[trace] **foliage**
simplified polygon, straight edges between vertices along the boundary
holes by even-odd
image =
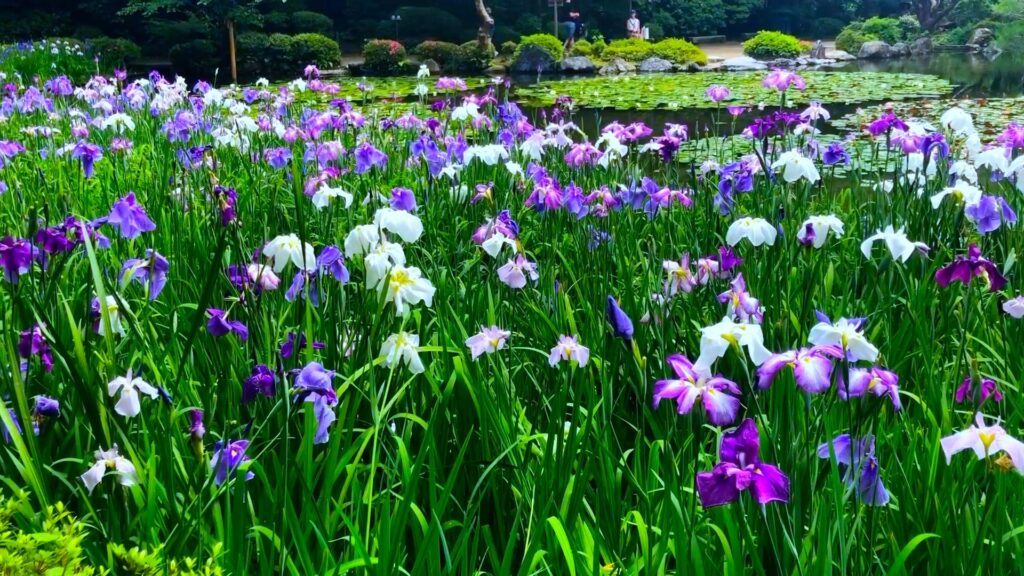
[[[257,46],[247,47],[251,57],[257,58],[262,67],[258,75],[265,76],[276,76],[287,71],[293,71],[298,70],[304,66],[296,57],[293,37],[282,33],[275,33],[268,36],[266,47],[261,54]],[[255,40],[260,41],[260,37],[249,37]]]
[[[591,57],[595,54],[591,42],[585,39],[580,39],[579,41],[575,42],[573,47],[570,51],[570,56],[582,56]]]
[[[32,521],[39,526],[30,530],[21,530],[16,523],[16,517],[25,506],[28,495],[23,494],[16,498],[10,498],[0,495],[0,574],[26,576],[49,576],[55,573],[70,576],[93,576],[99,573],[89,566],[84,556],[83,544],[87,530],[86,526],[71,516],[61,502],[47,508],[46,512],[37,522]]]
[[[277,52],[271,49],[270,35],[259,32],[248,31],[237,34],[236,41],[237,65],[240,78],[252,80],[261,77],[272,77],[275,70],[294,70],[295,66],[290,59],[291,39],[287,36],[281,35],[288,39],[288,48]]]
[[[548,53],[556,62],[562,59],[564,50],[563,43],[553,35],[540,33],[521,37],[513,58],[514,60],[518,59],[523,50],[528,46],[535,46]]]
[[[301,65],[314,64],[323,69],[336,68],[341,64],[341,51],[339,45],[332,39],[318,33],[302,33],[293,36],[291,45],[292,59]]]
[[[20,75],[24,80],[29,81],[34,77],[49,77],[54,69],[60,69],[75,82],[83,82],[95,72],[95,65],[83,42],[72,38],[51,38],[38,41],[5,46],[0,46],[0,69]]]
[[[701,72],[683,75],[643,75],[641,87],[634,76],[584,78],[543,82],[517,90],[517,95],[537,105],[551,105],[558,96],[571,96],[577,106],[588,108],[612,108],[622,110],[713,108],[718,106],[704,94],[708,86],[718,84],[730,86],[731,98],[725,103],[755,107],[764,104],[778,104],[778,96],[775,91],[764,87],[761,82],[763,75],[754,73]],[[808,89],[802,92],[791,90],[786,99],[788,106],[806,105],[812,101],[845,104],[936,96],[949,93],[953,87],[946,81],[934,76],[914,74],[896,74],[865,72],[809,72],[801,74],[807,79]]]
[[[98,37],[88,40],[92,53],[99,58],[104,68],[123,67],[128,63],[139,59],[142,53],[139,45],[127,39],[123,38]]]
[[[457,57],[453,64],[455,71],[461,74],[476,74],[488,68],[495,55],[493,48],[481,48],[478,42],[474,40],[466,42],[459,46],[456,55]]]
[[[1024,20],[1017,20],[1015,21],[1010,21],[996,28],[995,32],[996,36],[996,42],[999,48],[1011,55],[1018,57],[1024,54]]]
[[[501,42],[499,51],[501,55],[506,56],[512,56],[516,51],[518,44],[514,41],[509,41]]]
[[[26,42],[49,36],[66,34],[71,31],[72,26],[69,14],[56,11],[29,9],[15,17],[9,12],[5,18],[0,19],[0,43],[7,42]],[[10,6],[4,10],[11,10]]]
[[[263,30],[267,33],[287,33],[291,32],[292,26],[292,14],[287,12],[279,11],[276,10],[263,14]]]
[[[604,56],[604,53],[607,47],[607,43],[603,37],[599,37],[591,43],[592,45],[592,50],[595,56],[599,57],[599,58]]]
[[[836,18],[824,17],[815,20],[813,24],[813,37],[817,39],[832,38],[836,37],[842,30],[846,24],[844,20]]]
[[[316,33],[324,35],[328,35],[332,33],[334,27],[334,23],[332,19],[325,15],[317,12],[307,11],[297,11],[292,14],[290,19],[291,31],[295,33]]]
[[[768,59],[775,58],[794,58],[800,55],[803,50],[799,39],[790,35],[775,31],[762,31],[743,43],[743,53],[751,57]]]
[[[421,59],[430,59],[435,61],[443,69],[453,69],[460,56],[460,46],[449,42],[428,40],[419,44],[412,49],[412,54]]]
[[[166,57],[172,46],[188,40],[210,39],[215,32],[210,21],[195,15],[190,15],[181,19],[159,18],[147,18],[142,26],[146,42],[141,44],[144,54]]]
[[[603,53],[603,57],[608,60],[619,58],[632,62],[639,62],[650,57],[653,53],[653,43],[635,38],[613,40],[608,44]]]
[[[403,6],[394,11],[402,18],[398,23],[398,39],[413,44],[429,39],[434,39],[455,42],[460,42],[469,38],[471,28],[466,25],[456,16],[450,12],[436,6]],[[384,38],[389,37],[395,33],[395,24],[388,19],[382,19],[376,31],[378,36]]]
[[[677,38],[666,38],[651,45],[651,55],[662,58],[677,64],[682,64],[695,63],[703,65],[707,64],[708,60],[706,53],[695,45],[683,39]]]
[[[895,18],[889,18],[873,17],[864,21],[861,25],[862,32],[875,37],[890,44],[893,44],[904,41],[904,32],[899,20]]]
[[[836,38],[835,42],[837,48],[856,56],[865,42],[879,40],[877,36],[865,33],[860,26],[851,24],[844,29]]]
[[[220,53],[216,46],[212,41],[204,39],[196,39],[177,44],[171,48],[168,55],[176,72],[184,77],[193,79],[204,78],[212,78],[216,76],[216,71],[220,66],[221,62]]]
[[[399,72],[406,58],[406,50],[400,43],[390,40],[375,39],[366,43],[363,48],[364,66],[368,72],[380,75],[391,75]]]

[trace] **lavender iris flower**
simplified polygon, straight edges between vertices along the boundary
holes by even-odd
[[[282,147],[267,149],[264,153],[264,159],[272,168],[279,170],[283,168],[289,164],[292,158],[292,154],[290,149]]]
[[[607,314],[609,322],[616,336],[630,342],[632,341],[634,330],[632,322],[628,315],[624,312],[615,298],[609,295],[607,298]]]
[[[209,307],[206,312],[208,317],[207,328],[210,334],[216,337],[224,336],[231,333],[235,333],[244,343],[248,338],[249,332],[247,327],[242,322],[235,320],[228,320],[226,311]]]
[[[91,178],[94,172],[94,163],[103,158],[103,150],[99,145],[83,142],[78,142],[73,147],[71,153],[71,157],[80,161],[82,165],[84,178]]]
[[[936,271],[935,278],[939,286],[946,287],[954,281],[958,281],[966,285],[971,283],[974,277],[982,277],[988,284],[991,292],[999,291],[1007,284],[1007,280],[992,262],[982,257],[980,250],[975,244],[970,244],[967,256],[959,256],[950,264]]]
[[[303,398],[305,402],[313,405],[314,414],[318,423],[317,430],[313,443],[318,444],[326,443],[329,439],[329,426],[337,419],[333,407],[339,402],[336,393],[331,384],[331,380],[336,375],[334,371],[325,370],[318,362],[310,362],[296,376],[294,387],[296,394],[296,399]]]
[[[387,164],[388,160],[388,156],[383,152],[374,147],[370,142],[365,141],[355,149],[356,166],[354,172],[358,174],[366,173],[374,167],[384,168]]]
[[[38,356],[42,365],[46,372],[51,372],[53,367],[53,361],[51,348],[43,337],[41,325],[36,325],[31,329],[20,333],[17,347],[19,356],[23,358],[28,359],[34,356]]]
[[[0,240],[0,265],[3,269],[5,279],[12,284],[16,284],[20,276],[30,271],[33,258],[33,248],[27,240],[6,236]]]
[[[838,388],[839,395],[844,401],[850,398],[861,397],[869,393],[878,397],[887,396],[890,400],[895,410],[900,412],[902,405],[899,397],[898,374],[877,366],[869,369],[859,368],[851,368],[850,373],[850,379],[849,386],[844,385],[841,373]]]
[[[134,192],[130,192],[127,196],[118,200],[113,204],[110,214],[99,222],[104,222],[118,228],[123,238],[130,239],[137,237],[144,232],[150,232],[156,230],[156,225],[147,215],[142,205],[137,202]]]
[[[789,502],[790,482],[787,476],[776,466],[761,462],[759,456],[759,434],[753,419],[746,419],[735,429],[723,433],[719,453],[720,461],[711,472],[701,472],[696,474],[696,487],[703,507],[708,508],[724,505],[736,501],[739,497],[741,492],[749,490],[758,503],[763,505],[772,502]]]
[[[847,486],[856,490],[859,502],[873,506],[885,506],[891,499],[881,480],[879,466],[874,454],[875,438],[869,435],[855,441],[847,434],[842,434],[828,443],[821,444],[817,449],[818,458],[831,459],[830,452],[834,453],[836,461],[843,475],[843,481]]]
[[[218,487],[235,476],[236,471],[244,469],[246,463],[252,460],[246,453],[249,444],[249,440],[237,440],[233,442],[218,441],[215,445],[213,455],[210,462],[210,467],[215,473],[215,483]],[[253,479],[255,474],[246,469],[244,477],[246,481]]]
[[[129,259],[124,262],[119,277],[119,282],[123,284],[127,281],[135,281],[142,285],[147,292],[151,301],[156,300],[166,283],[169,264],[166,258],[151,249],[147,249],[144,259]]]
[[[1017,215],[1003,197],[983,195],[977,203],[966,206],[964,213],[968,220],[975,224],[979,233],[984,235],[999,229],[1004,222],[1009,226],[1015,225],[1017,221]]]
[[[390,199],[390,205],[393,209],[405,211],[410,213],[415,212],[417,205],[415,196],[412,190],[400,187],[392,188]]]
[[[36,396],[32,412],[35,419],[48,418],[60,418],[60,405],[58,401],[51,397],[41,395]],[[35,432],[38,434],[38,430]]]
[[[711,423],[720,426],[734,422],[740,407],[739,395],[741,391],[736,383],[719,375],[713,376],[708,372],[703,372],[697,369],[690,360],[679,354],[672,354],[665,359],[674,372],[677,378],[657,381],[654,386],[652,397],[652,405],[656,410],[662,400],[672,399],[676,401],[678,414],[689,414],[699,399]]]
[[[824,392],[831,386],[831,378],[834,367],[832,359],[842,359],[843,355],[842,349],[836,346],[823,345],[775,354],[757,369],[758,383],[759,388],[768,389],[781,370],[788,366],[793,368],[794,378],[798,387],[810,394],[819,394]]]
[[[276,378],[274,374],[269,367],[263,364],[259,364],[254,367],[249,377],[244,381],[241,400],[242,404],[247,404],[253,401],[257,395],[263,395],[269,397],[273,397]]]
[[[983,404],[990,398],[997,403],[1003,401],[1003,395],[995,381],[988,379],[981,379],[979,388],[975,391],[975,379],[971,375],[967,375],[955,392],[955,401],[958,403],[964,403],[969,401],[980,405]]]

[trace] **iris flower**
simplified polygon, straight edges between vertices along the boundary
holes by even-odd
[[[502,282],[514,289],[521,289],[525,287],[528,279],[536,283],[539,277],[536,263],[530,262],[522,253],[518,253],[504,265],[497,270],[497,275]]]
[[[967,429],[941,439],[940,443],[947,460],[947,464],[951,462],[952,456],[965,450],[972,450],[980,461],[993,455],[1003,452],[1008,456],[1013,466],[1019,473],[1024,474],[1024,443],[1008,435],[1004,428],[996,424],[989,426],[985,424],[985,416],[978,412],[975,418],[975,424]]]
[[[154,400],[158,394],[157,389],[140,378],[133,376],[130,369],[125,376],[120,376],[113,379],[108,385],[108,394],[111,398],[120,392],[120,397],[114,408],[116,413],[129,418],[137,416],[141,409],[139,394],[143,394]]]
[[[819,314],[819,323],[813,326],[809,334],[809,342],[817,346],[835,346],[844,351],[851,362],[862,360],[873,362],[878,359],[879,351],[874,345],[869,342],[862,332],[864,325],[864,319],[860,318],[851,319],[841,318],[834,324],[824,315]]]
[[[629,342],[632,341],[634,330],[632,322],[628,315],[621,308],[615,298],[609,295],[607,298],[607,317],[615,335]]]
[[[910,241],[902,229],[896,230],[892,225],[888,225],[884,230],[880,231],[864,240],[861,245],[861,251],[867,259],[871,259],[872,244],[878,241],[884,241],[893,258],[905,263],[916,252],[928,253],[929,247],[921,242],[914,242]]]
[[[809,394],[819,394],[826,391],[831,384],[831,378],[834,367],[832,359],[840,359],[844,356],[841,348],[835,346],[825,345],[785,352],[773,355],[760,366],[757,371],[759,389],[768,389],[781,370],[788,366],[792,368],[796,385]]]
[[[701,329],[700,353],[693,367],[699,372],[709,372],[712,364],[724,355],[731,345],[747,348],[751,361],[756,366],[761,366],[772,354],[764,347],[762,327],[756,324],[737,324],[730,317],[726,317],[721,322]]]
[[[777,229],[765,220],[760,218],[743,217],[733,222],[728,229],[726,235],[726,240],[730,246],[736,246],[741,240],[746,239],[755,247],[765,244],[770,246],[774,245],[778,233]]]
[[[684,253],[679,262],[668,260],[663,261],[662,267],[667,276],[666,285],[666,291],[668,295],[673,296],[680,292],[689,293],[699,284],[697,277],[691,269],[690,262],[690,257],[688,253]]]
[[[134,192],[132,192],[117,201],[113,204],[110,214],[102,221],[119,229],[122,237],[128,239],[132,239],[145,232],[155,231],[156,226],[148,217],[142,205],[137,202]]]
[[[745,282],[741,273],[731,282],[730,289],[718,295],[718,302],[728,304],[727,315],[741,323],[746,324],[752,323],[759,324],[763,321],[763,308],[760,304],[759,300],[751,296],[746,290]]]
[[[563,361],[576,362],[581,368],[587,365],[590,355],[589,349],[578,342],[578,337],[574,335],[573,336],[561,335],[557,344],[550,351],[548,358],[549,365],[553,367]]]
[[[719,453],[720,461],[711,472],[699,472],[696,476],[696,488],[703,507],[709,508],[728,504],[737,500],[741,492],[749,490],[757,502],[762,505],[772,502],[788,502],[790,491],[790,480],[778,467],[760,461],[759,452],[760,441],[758,431],[753,419],[747,418],[736,428],[723,433]]]
[[[166,283],[169,264],[166,258],[151,249],[147,249],[143,259],[129,259],[123,263],[119,278],[119,282],[123,285],[129,281],[135,281],[142,285],[151,301],[156,300]]]
[[[103,302],[103,307],[107,313],[111,332],[123,337],[126,335],[126,330],[122,323],[120,310],[121,311],[122,306],[125,310],[131,312],[126,302],[121,302],[112,295],[107,294]],[[100,300],[98,298],[94,298],[91,304],[91,314],[94,319],[94,329],[99,336],[106,336],[106,323],[103,321]]]
[[[804,156],[797,150],[793,150],[782,153],[771,166],[773,170],[780,170],[784,180],[788,183],[793,183],[805,178],[812,185],[820,180],[820,174],[812,160]]]
[[[206,315],[208,316],[207,325],[208,332],[215,337],[220,337],[232,333],[236,334],[242,342],[248,340],[249,332],[247,326],[239,320],[229,320],[227,316],[227,311],[213,308],[206,309]]]
[[[383,360],[383,365],[388,368],[392,368],[402,364],[406,365],[411,373],[416,374],[424,373],[425,368],[418,354],[419,346],[419,335],[407,333],[403,331],[388,337],[383,344],[379,355]]]
[[[493,353],[504,348],[511,333],[496,326],[482,327],[479,333],[468,338],[465,343],[469,349],[473,360],[477,360],[484,353]]]
[[[413,267],[393,266],[388,277],[385,302],[394,302],[397,316],[406,316],[410,311],[408,305],[423,302],[428,308],[432,306],[432,301],[436,290],[429,280],[423,277],[419,268]]]
[[[725,378],[720,375],[712,376],[710,372],[697,370],[689,360],[680,354],[674,354],[667,357],[666,361],[676,374],[676,378],[657,381],[654,386],[652,402],[653,408],[657,409],[661,401],[667,399],[674,399],[677,404],[677,413],[682,414],[689,414],[698,400],[700,400],[711,424],[723,426],[734,422],[740,407],[739,395],[741,391],[736,383]]]
[[[250,375],[243,383],[242,396],[241,400],[242,404],[247,404],[253,401],[257,395],[263,395],[269,397],[273,397],[276,378],[274,374],[267,365],[261,364],[254,367]]]
[[[1019,295],[1014,298],[1010,299],[1003,303],[1002,309],[1007,314],[1016,319],[1024,318],[1024,295]]]
[[[991,292],[999,291],[1007,284],[1007,280],[992,262],[982,257],[979,248],[974,244],[969,245],[968,256],[959,256],[950,264],[936,271],[935,276],[936,281],[941,287],[946,287],[954,281],[958,281],[966,285],[970,284],[975,277],[980,277],[987,283]]]
[[[855,397],[860,397],[870,393],[878,397],[888,396],[895,410],[900,412],[902,405],[899,396],[898,375],[891,371],[876,366],[869,369],[859,368],[851,368],[849,385],[845,386],[843,382],[839,382],[839,396],[845,400]]]
[[[116,444],[109,450],[97,450],[94,454],[95,462],[80,478],[90,494],[93,490],[102,480],[109,469],[117,474],[119,483],[124,486],[131,486],[137,484],[139,480],[135,467],[132,462],[120,455]]]
[[[856,490],[858,496],[857,501],[872,506],[885,506],[890,501],[890,495],[883,485],[877,460],[874,454],[875,440],[871,434],[855,441],[847,434],[842,434],[828,443],[821,444],[817,449],[817,456],[822,459],[831,459],[830,452],[835,454],[836,462],[840,467],[844,482],[847,486]]]
[[[824,215],[812,216],[804,221],[797,233],[797,238],[801,245],[817,248],[823,247],[827,240],[829,232],[832,232],[837,238],[841,238],[844,233],[844,224],[837,216],[831,215]]]
[[[1003,400],[1003,394],[999,389],[995,381],[990,379],[981,379],[978,388],[975,390],[975,379],[972,375],[968,374],[964,379],[959,387],[955,390],[955,401],[958,403],[964,403],[969,401],[981,405],[991,397],[997,404]]]
[[[217,441],[210,462],[210,467],[215,473],[215,483],[218,487],[235,476],[236,471],[245,471],[244,479],[248,481],[254,478],[254,473],[247,470],[247,463],[253,460],[245,453],[250,444],[248,440],[238,440],[234,441]]]
[[[34,356],[38,356],[43,367],[46,372],[52,371],[53,365],[52,351],[49,345],[43,337],[42,328],[45,326],[36,325],[31,329],[20,333],[17,347],[19,356],[26,359],[30,358]]]
[[[291,262],[302,271],[313,272],[316,268],[316,257],[314,249],[309,243],[302,242],[297,235],[293,234],[276,236],[262,250],[263,255],[274,260],[274,272],[279,273]]]

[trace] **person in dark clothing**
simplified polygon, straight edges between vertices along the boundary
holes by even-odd
[[[576,10],[570,10],[568,19],[565,24],[566,27],[567,37],[565,41],[564,48],[567,52],[574,46],[576,39],[582,38],[583,30],[580,13]]]

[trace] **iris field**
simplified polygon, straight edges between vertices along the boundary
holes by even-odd
[[[1017,219],[1024,187],[1024,126],[1010,122],[995,138],[979,136],[970,114],[954,105],[934,123],[884,112],[846,135],[829,132],[828,103],[786,107],[787,96],[807,87],[795,73],[774,70],[762,79],[775,98],[744,131],[744,151],[722,144],[737,107],[726,84],[706,91],[721,121],[714,126],[614,124],[583,131],[571,98],[537,112],[521,109],[503,85],[463,93],[455,79],[422,78],[417,100],[398,103],[345,100],[310,66],[304,78],[283,86],[216,87],[158,76],[128,81],[120,72],[72,81],[58,69],[36,79],[6,72],[0,110],[1,428],[0,574],[982,574],[1015,573],[1024,559],[1024,446],[1021,442],[1024,306],[1019,260],[1024,241]],[[684,144],[702,160],[683,163],[677,154]],[[60,540],[25,536],[58,530]]]

